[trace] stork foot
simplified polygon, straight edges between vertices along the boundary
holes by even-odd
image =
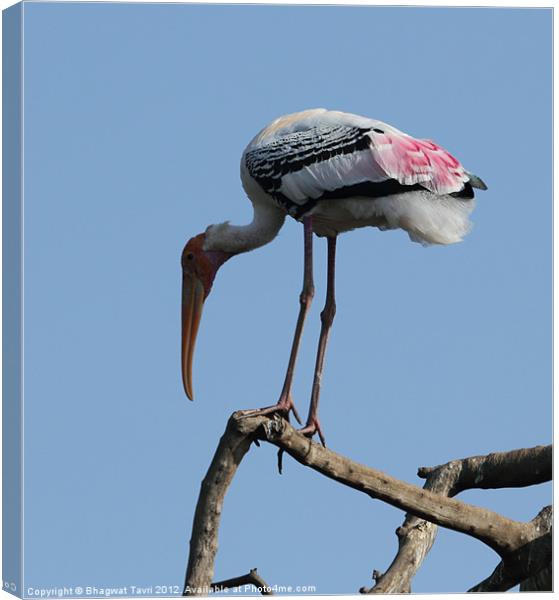
[[[318,434],[320,440],[323,446],[326,447],[325,438],[318,417],[314,417],[311,419],[309,419],[305,427],[298,431],[311,439],[315,433]]]
[[[276,414],[281,414],[288,422],[291,411],[299,424],[303,424],[295,407],[291,394],[286,395],[288,396],[281,396],[279,401],[274,405],[258,409],[247,411],[243,414],[243,418],[257,416],[266,416]]]

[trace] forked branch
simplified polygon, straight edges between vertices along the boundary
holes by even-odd
[[[418,476],[427,479],[423,488],[440,495],[451,497],[468,489],[490,489],[529,486],[551,480],[552,474],[552,447],[549,445],[454,460],[436,467],[423,467],[419,469]],[[403,524],[397,531],[398,541],[398,552],[388,570],[375,578],[375,584],[371,589],[361,588],[361,593],[405,593],[410,591],[412,580],[433,544],[436,536],[437,526],[408,513]]]
[[[259,439],[271,443],[290,455],[299,462],[338,482],[406,511],[419,518],[477,538],[495,550],[505,560],[534,539],[534,523],[524,523],[511,520],[491,511],[464,503],[428,489],[422,489],[346,458],[308,439],[280,417],[251,416],[240,411],[230,417],[228,424],[203,483],[195,514],[184,591],[184,595],[196,595],[209,593],[213,576],[219,522],[224,496],[237,468],[252,442]]]
[[[526,580],[538,575],[550,567],[552,559],[552,539],[551,535],[552,517],[552,508],[548,505],[530,523],[533,530],[532,538],[521,547],[504,558],[490,576],[468,591],[473,592],[503,592]],[[537,591],[551,590],[551,586],[544,583],[544,587]]]

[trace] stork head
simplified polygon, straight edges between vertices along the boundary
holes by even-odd
[[[189,240],[183,250],[181,260],[183,281],[182,286],[182,377],[185,393],[189,399],[193,401],[192,376],[192,366],[195,343],[200,321],[204,302],[211,290],[216,273],[222,264],[231,257],[232,253],[218,251],[204,250],[204,245],[206,234],[202,233]]]

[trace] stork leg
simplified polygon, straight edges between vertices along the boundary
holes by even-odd
[[[311,436],[317,433],[323,445],[325,445],[325,440],[318,417],[318,408],[324,362],[327,344],[330,331],[336,311],[335,292],[335,265],[336,245],[337,237],[327,237],[328,249],[328,267],[326,300],[324,308],[321,314],[321,327],[313,383],[309,413],[305,427],[300,431]]]
[[[277,404],[258,410],[251,414],[255,414],[264,415],[279,412],[289,416],[290,411],[292,411],[297,421],[301,424],[301,420],[294,405],[291,394],[292,383],[299,347],[306,318],[311,306],[314,294],[313,271],[313,262],[312,217],[303,217],[304,239],[304,267],[303,288],[299,298],[300,307],[286,373],[282,390]]]

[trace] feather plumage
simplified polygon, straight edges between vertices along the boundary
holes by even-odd
[[[478,177],[467,172],[456,158],[432,141],[416,139],[383,122],[343,112],[315,109],[280,117],[260,132],[247,147],[241,160],[241,175],[244,187],[253,202],[274,203],[298,220],[307,214],[315,215],[315,232],[319,235],[330,235],[358,227],[371,225],[383,229],[403,228],[415,242],[445,244],[460,241],[470,228],[468,216],[474,205],[472,188],[485,189],[485,184]]]

